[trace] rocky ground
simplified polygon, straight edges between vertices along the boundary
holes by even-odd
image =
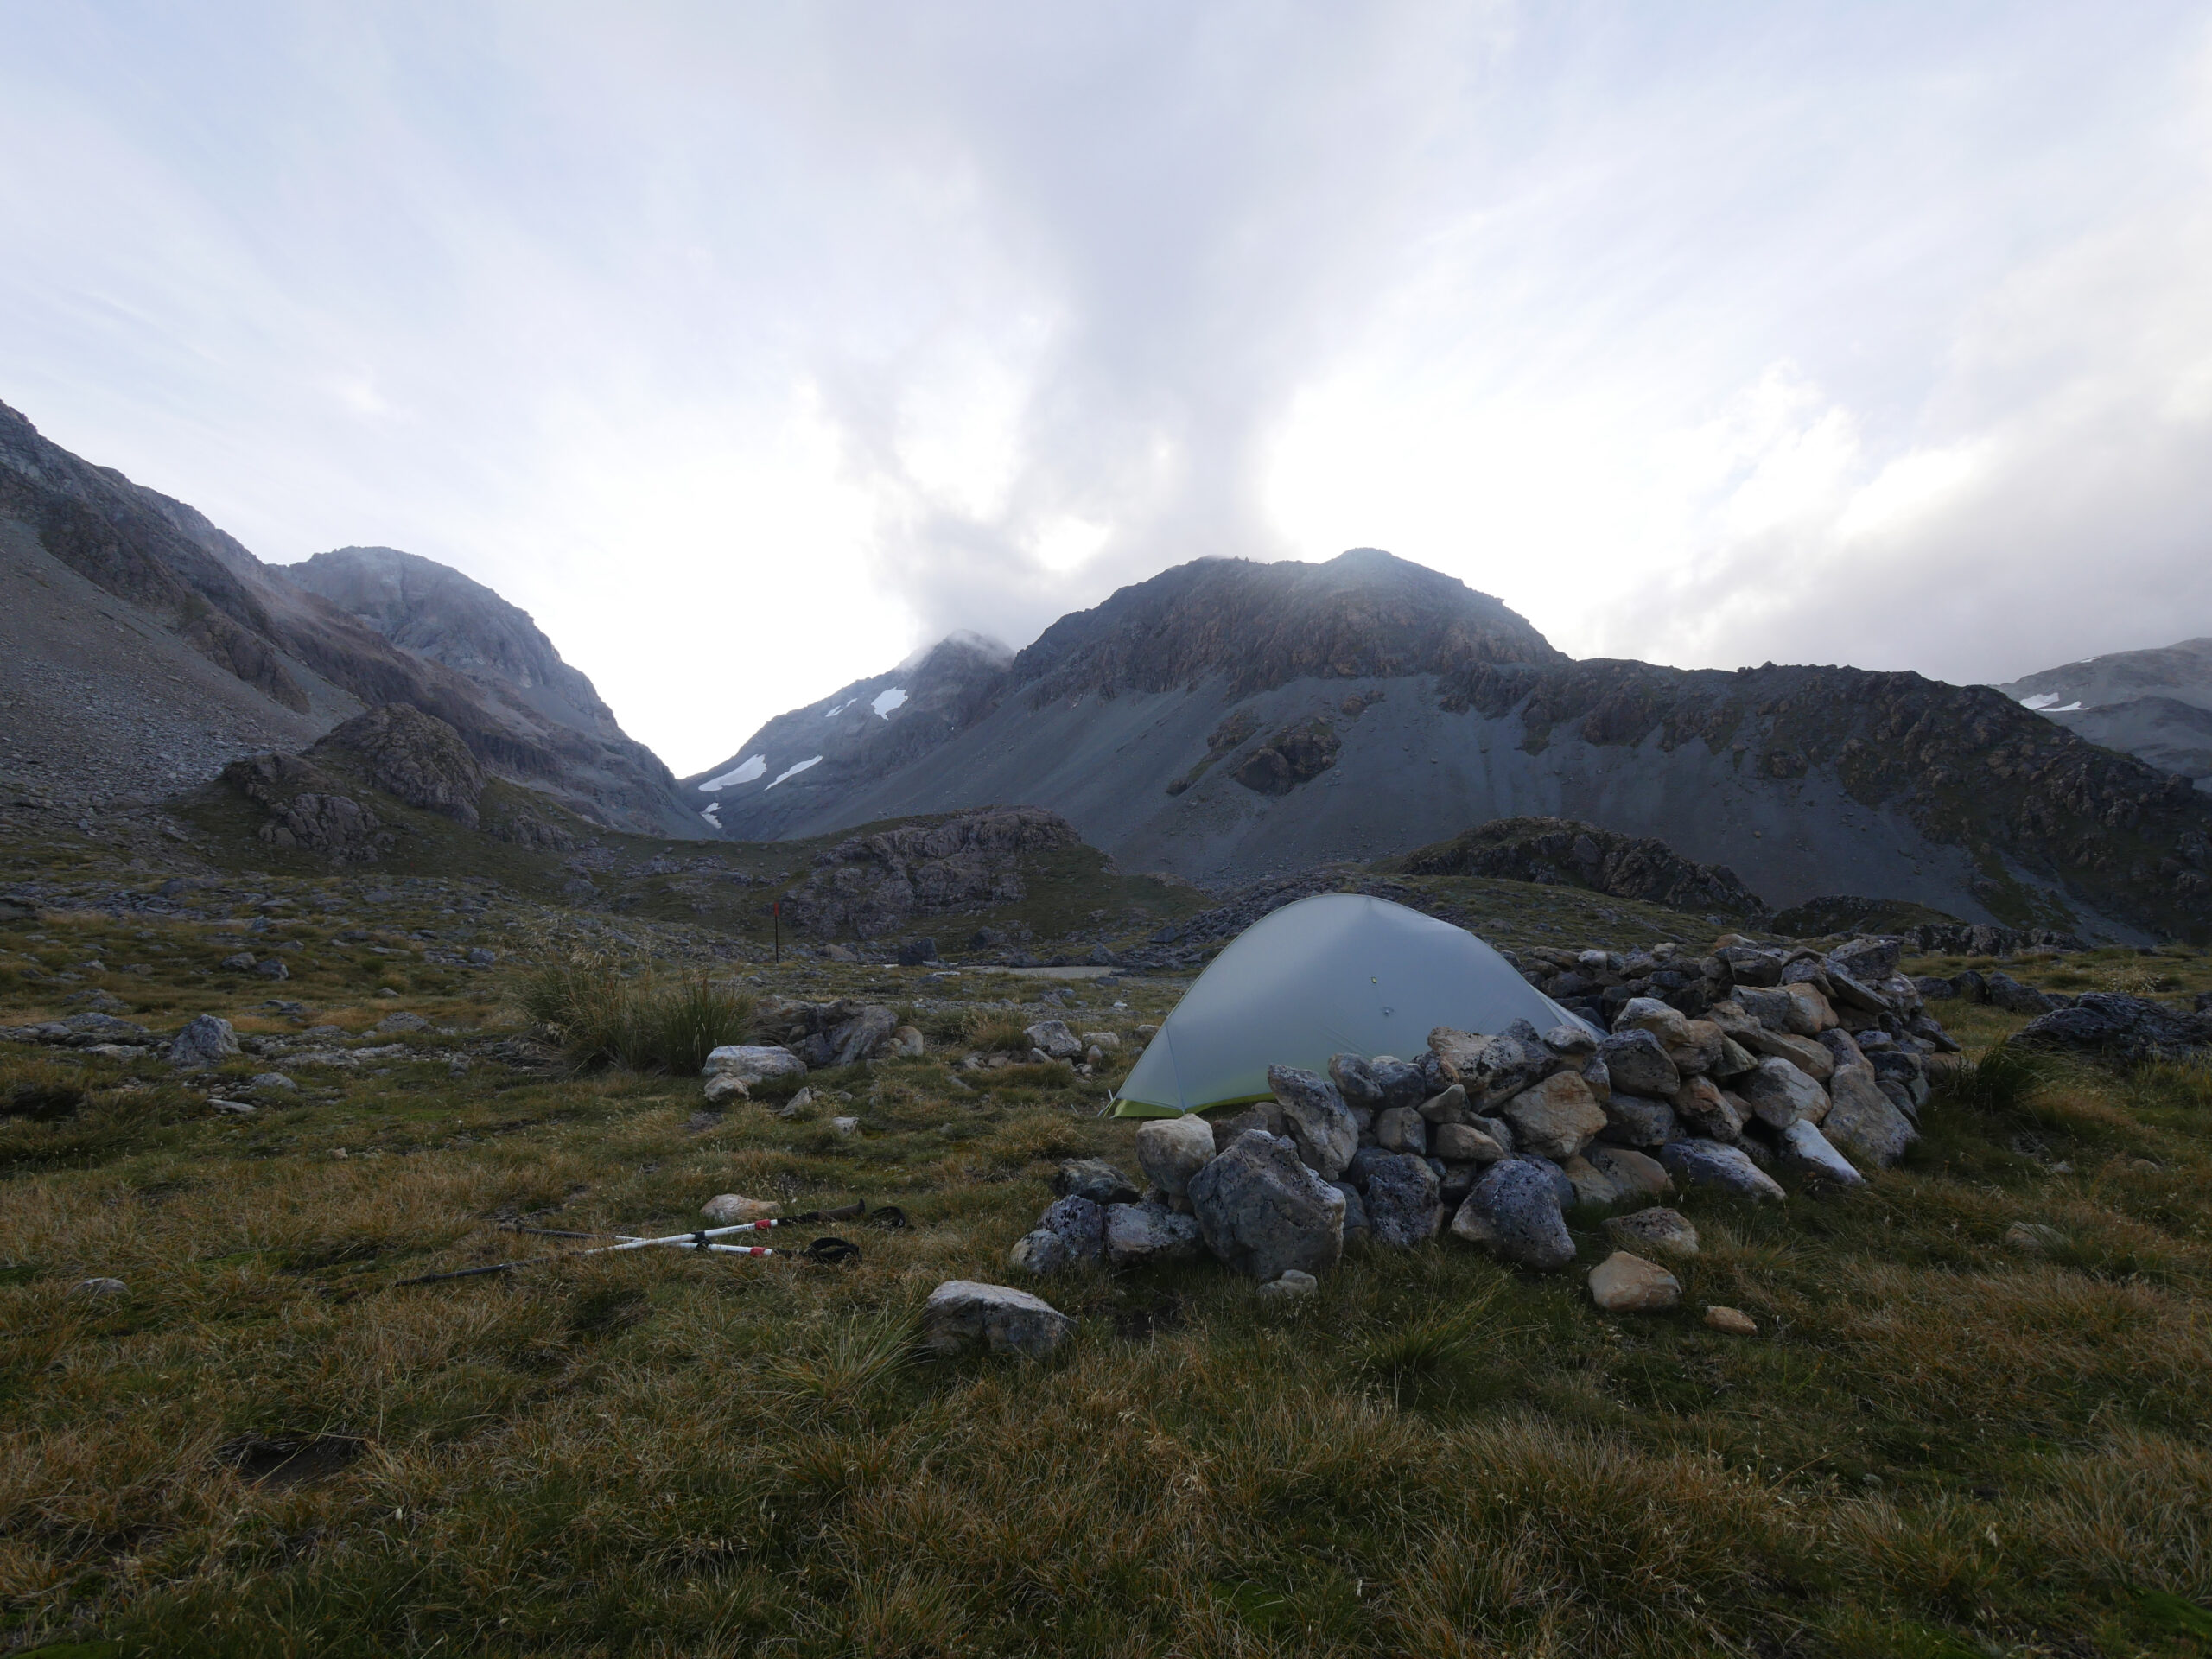
[[[0,1633],[20,1647],[68,1639],[201,1652],[356,1644],[364,1651],[1217,1652],[2190,1653],[2212,1596],[2212,1454],[2197,1386],[2212,1354],[2212,1089],[2189,1063],[2000,1065],[1910,1081],[1867,1067],[1910,1100],[1916,1138],[1850,1183],[1786,1166],[1756,1110],[1732,1146],[1774,1193],[1686,1179],[1646,1125],[1642,1145],[1521,1099],[1595,1058],[1536,1043],[1510,1096],[1483,1033],[1441,1040],[1408,1122],[1386,1067],[1283,1081],[1282,1120],[1152,1128],[1102,1116],[1109,1091],[1190,978],[1126,965],[1147,936],[1084,920],[1013,953],[943,925],[933,963],[797,959],[691,915],[575,907],[511,882],[377,868],[300,874],[220,864],[185,842],[19,811],[0,845]],[[2184,950],[1907,956],[1892,966],[1821,950],[1716,945],[1699,918],[1544,886],[1452,879],[1408,890],[1486,925],[1551,984],[1571,972],[1624,1042],[1754,1106],[1766,1096],[1695,1025],[1791,1053],[1792,960],[1902,1001],[1901,977],[1971,1063],[2007,1033],[2133,995],[2186,1019],[2212,964]],[[804,1052],[810,1070],[713,1090],[703,1077],[577,1070],[516,1011],[517,974],[575,950],[734,981],[759,1001],[758,1047]],[[1218,1225],[1225,1189],[1320,1179],[1301,1143],[1362,1205],[1328,1259],[1274,1260],[1283,1240]],[[772,1250],[840,1236],[857,1260],[647,1249],[406,1287],[420,1276],[759,1216],[846,1212],[752,1236]],[[1529,1189],[1549,1258],[1532,1266],[1457,1219],[1427,1156],[1450,1176],[1557,1163],[1571,1190]],[[1090,1240],[1039,1277],[1008,1260],[1033,1231]],[[1600,1193],[1582,1170],[1648,1176],[1656,1164],[1673,1191]],[[1122,965],[1028,970],[991,957],[1086,956],[1101,944]],[[1529,1143],[1483,1163],[1491,1123]]]

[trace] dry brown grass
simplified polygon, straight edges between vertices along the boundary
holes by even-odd
[[[693,1087],[622,1073],[535,1080],[484,1065],[457,1079],[433,1060],[331,1081],[329,1096],[237,1122],[133,1120],[78,1168],[20,1164],[1,1192],[0,1382],[0,1599],[10,1640],[103,1638],[156,1652],[632,1654],[2188,1654],[2192,1638],[2139,1592],[2212,1601],[2212,1442],[2201,1382],[2212,1362],[2212,1104],[2191,1072],[2056,1076],[2004,1106],[1943,1108],[1915,1158],[1861,1193],[1764,1209],[1686,1198],[1705,1239],[1681,1315],[1617,1320],[1592,1310],[1575,1275],[1523,1277],[1452,1243],[1403,1255],[1359,1252],[1307,1306],[1272,1313],[1212,1267],[1055,1281],[1078,1334],[1046,1364],[918,1357],[911,1319],[947,1276],[998,1279],[1059,1157],[1095,1151],[1128,1162],[1130,1138],[1062,1068],[1009,1068],[964,1096],[928,1061],[823,1080],[863,1122],[857,1137],[745,1105],[695,1133]],[[407,1289],[396,1279],[563,1248],[500,1230],[502,1215],[557,1227],[682,1226],[726,1189],[816,1205],[859,1196],[906,1210],[908,1230],[848,1228],[864,1255],[850,1268],[637,1252]],[[242,1437],[358,1436],[359,1458],[311,1482],[254,1484],[220,1455]],[[1707,1300],[1752,1311],[1760,1338],[1726,1339],[1695,1322]],[[95,1116],[120,1096],[127,1067],[83,1067]],[[2002,1242],[2019,1219],[2056,1226],[2061,1245],[2025,1255]],[[73,1300],[69,1286],[94,1272],[130,1282],[119,1302]]]

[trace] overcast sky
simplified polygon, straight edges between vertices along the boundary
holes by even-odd
[[[1194,556],[1317,558],[1378,544],[1503,597],[1567,651],[1694,665],[1843,661],[1976,681],[2212,632],[2212,27],[2203,3],[1719,5],[828,3],[75,4],[0,5],[0,393],[66,447],[194,504],[272,563],[351,543],[395,544],[456,565],[523,606],[679,773],[722,760],[760,722],[963,626],[1023,645],[1055,616]]]

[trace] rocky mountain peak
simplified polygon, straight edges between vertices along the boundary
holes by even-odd
[[[1567,661],[1530,624],[1498,601],[1453,578],[1376,549],[1362,547],[1320,564],[1211,558],[1192,562],[1118,591],[1097,607],[1062,618],[1015,658],[1012,677],[1038,702],[1089,692],[1164,691],[1218,677],[1234,696],[1269,690],[1297,678],[1346,679],[1448,672],[1481,664],[1557,664]]]
[[[382,546],[349,546],[315,555],[306,561],[276,569],[285,579],[361,620],[392,643],[453,668],[478,684],[516,694],[537,713],[566,725],[607,736],[615,730],[613,717],[587,676],[568,664],[528,613],[457,569],[418,555]]]

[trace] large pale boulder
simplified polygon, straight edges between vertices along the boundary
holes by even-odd
[[[1616,1251],[1591,1271],[1586,1280],[1594,1302],[1601,1310],[1611,1313],[1655,1312],[1672,1307],[1679,1302],[1682,1287],[1675,1275],[1655,1263],[1624,1251]]]
[[[1191,1113],[1182,1116],[1147,1121],[1140,1125],[1135,1136],[1136,1156],[1141,1170],[1153,1185],[1173,1198],[1185,1198],[1191,1179],[1217,1154],[1214,1127],[1205,1118]]]
[[[1700,1243],[1694,1225],[1672,1208],[1653,1207],[1628,1215],[1610,1217],[1603,1224],[1605,1235],[1617,1247],[1635,1251],[1679,1257],[1696,1256]]]
[[[1290,1268],[1319,1274],[1335,1267],[1342,1254],[1344,1198],[1302,1160],[1291,1139],[1247,1130],[1196,1175],[1187,1192],[1206,1246],[1230,1267],[1262,1281],[1274,1280]]]
[[[1072,1060],[1083,1053],[1085,1046],[1063,1021],[1056,1020],[1041,1020],[1024,1029],[1024,1035],[1033,1048],[1056,1060]]]

